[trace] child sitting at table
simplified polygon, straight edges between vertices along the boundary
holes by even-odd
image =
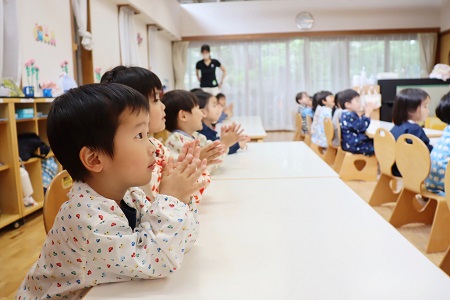
[[[202,120],[202,124],[203,128],[197,132],[204,135],[207,139],[211,141],[215,141],[219,140],[229,149],[228,154],[232,154],[236,153],[240,149],[246,149],[246,143],[250,140],[248,136],[243,135],[239,125],[236,125],[236,131],[239,135],[232,135],[226,134],[220,138],[218,136],[218,132],[213,129],[213,124],[215,124],[220,112],[216,99],[213,95],[202,91],[198,91],[194,93],[198,100],[199,106],[202,111],[204,116]],[[223,126],[222,126],[224,130],[228,128]]]
[[[429,114],[429,110],[428,106],[430,102],[430,97],[424,90],[412,88],[408,88],[400,91],[396,96],[393,108],[393,123],[396,125],[390,130],[396,140],[403,134],[408,133],[416,136],[422,140],[428,148],[430,152],[433,148],[429,140],[421,126],[416,123],[425,121]],[[395,163],[392,170],[393,175],[401,177],[401,175]]]
[[[314,97],[315,101],[313,103],[314,118],[311,127],[311,142],[323,148],[327,148],[328,146],[327,140],[325,134],[324,126],[324,122],[325,118],[332,118],[332,110],[335,105],[335,101],[334,97],[332,93],[327,91],[322,91],[315,94]]]
[[[335,102],[337,107],[332,117],[332,121],[334,130],[334,133],[332,141],[332,145],[335,147],[339,147],[340,143],[338,131],[340,119],[343,109],[340,102],[341,100],[340,94],[346,92],[344,91],[335,94]]]
[[[348,98],[341,94],[339,95],[341,107],[345,108],[342,113],[340,121],[341,133],[341,144],[342,150],[356,154],[362,154],[367,156],[371,156],[374,154],[373,139],[369,138],[365,133],[370,124],[370,116],[374,108],[372,103],[367,104],[364,109],[364,114],[360,117],[357,113],[361,111],[360,98],[358,92],[349,92]]]
[[[311,99],[306,92],[301,92],[296,95],[295,100],[298,105],[299,105],[298,109],[298,113],[302,116],[302,134],[307,134],[308,131],[307,124],[306,116],[309,115],[312,119],[313,115],[312,110],[310,106],[311,106]]]
[[[447,167],[450,157],[450,92],[445,95],[442,98],[436,109],[436,116],[443,122],[447,124],[435,147],[431,150],[431,166],[430,173],[425,182],[426,190],[445,196],[445,185],[444,180]]]
[[[163,277],[167,276],[180,268],[185,253],[194,243],[198,234],[197,209],[188,196],[205,185],[196,181],[206,168],[206,160],[200,161],[197,155],[187,154],[181,162],[176,164],[172,158],[164,166],[159,194],[153,202],[147,200],[142,190],[133,187],[149,183],[155,163],[155,148],[148,139],[149,113],[149,101],[138,92],[124,85],[112,83],[86,85],[70,90],[53,101],[47,120],[47,131],[50,145],[56,157],[74,180],[74,184],[68,195],[69,200],[63,203],[48,234],[38,260],[29,271],[18,291],[17,299],[42,299],[52,298],[81,299],[87,292],[89,287],[104,283]]]
[[[165,120],[164,105],[160,100],[160,96],[162,89],[162,84],[157,75],[147,69],[139,67],[132,67],[118,66],[107,72],[102,76],[101,83],[107,83],[111,82],[120,83],[132,87],[143,95],[148,99],[150,106],[150,120],[149,131],[152,135],[165,129]],[[169,157],[171,156],[170,151],[162,142],[152,136],[149,138],[152,144],[156,146],[156,164],[153,170],[153,174],[150,183],[144,186],[140,187],[146,194],[154,199],[159,192],[160,181],[162,174],[163,164],[168,161]],[[218,142],[215,142],[201,148],[200,159],[206,158],[209,165],[214,164],[217,158],[221,156],[225,151],[225,147]],[[202,188],[191,196],[196,200],[196,204],[200,202],[204,188]],[[210,183],[210,175],[207,170],[198,180]]]
[[[232,117],[233,113],[233,105],[232,103],[228,105],[227,106],[227,101],[226,96],[222,93],[216,94],[217,102],[222,108],[222,111],[217,123],[221,123],[223,121]]]

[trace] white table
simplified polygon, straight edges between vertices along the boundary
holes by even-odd
[[[390,122],[381,121],[377,120],[371,120],[371,122],[369,126],[366,131],[366,135],[372,138],[373,138],[375,134],[377,129],[381,127],[385,129],[390,131],[393,128],[394,124]],[[442,136],[443,131],[439,130],[424,128],[424,131],[426,135],[430,138],[436,138]]]
[[[234,116],[229,120],[224,120],[223,122],[216,125],[216,131],[220,133],[220,128],[222,124],[226,125],[230,124],[234,122],[242,125],[242,127],[244,130],[244,134],[249,135],[252,140],[259,141],[263,141],[267,134],[262,124],[261,118],[258,116]]]
[[[266,142],[264,143],[249,143],[247,150],[239,150],[237,154],[227,155],[221,166],[212,175],[212,180],[235,179],[267,179],[274,178],[278,179],[283,178],[322,177],[339,177],[337,173],[330,167],[303,142]]]
[[[450,278],[424,256],[338,178],[307,178],[271,181],[267,180],[217,181],[207,191],[201,205],[201,233],[196,245],[186,255],[181,269],[168,278],[155,280],[147,280],[110,284],[94,287],[85,299],[89,300],[110,299],[197,299],[201,300],[222,299],[343,299],[347,300],[398,299],[450,299]]]

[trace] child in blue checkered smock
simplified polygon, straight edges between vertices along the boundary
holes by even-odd
[[[445,186],[444,182],[445,174],[450,155],[450,125],[447,125],[443,132],[443,133],[437,144],[433,149],[431,153],[431,166],[430,173],[425,182],[427,190],[440,195],[445,195]],[[444,95],[436,109],[436,116],[442,121],[448,124],[450,123],[450,92]]]

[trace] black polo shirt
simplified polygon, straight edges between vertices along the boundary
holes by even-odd
[[[208,65],[205,64],[204,60],[202,60],[198,61],[196,65],[196,69],[201,71],[201,76],[200,87],[217,87],[218,85],[217,79],[216,76],[216,68],[220,67],[221,63],[217,60],[215,59],[211,59],[211,63]]]

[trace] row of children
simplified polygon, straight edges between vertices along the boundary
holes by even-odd
[[[92,286],[103,283],[146,278],[164,277],[179,269],[185,254],[196,241],[199,231],[197,206],[205,189],[210,182],[210,172],[222,162],[224,156],[245,147],[248,137],[243,135],[239,124],[222,125],[220,139],[212,124],[217,123],[222,111],[215,96],[201,91],[174,90],[163,95],[161,100],[162,83],[155,74],[144,68],[119,66],[105,73],[100,84],[85,85],[69,91],[55,99],[48,115],[47,130],[50,145],[57,159],[73,178],[74,184],[68,195],[69,200],[62,205],[48,234],[37,262],[31,268],[18,291],[17,299],[51,299],[55,298],[76,299],[82,298]],[[167,128],[171,133],[165,146],[151,135]]]
[[[374,108],[372,104],[368,103],[362,108],[360,104],[360,95],[352,89],[347,89],[334,95],[330,92],[324,91],[316,93],[313,97],[312,103],[308,94],[304,92],[297,94],[296,101],[299,105],[298,113],[303,116],[302,132],[306,134],[308,130],[306,119],[309,115],[313,120],[310,130],[311,134],[311,142],[326,149],[328,145],[324,130],[324,118],[332,119],[335,130],[333,145],[337,147],[341,146],[343,150],[356,154],[363,154],[369,156],[374,154],[373,140],[366,135],[366,131],[370,124],[370,116]],[[430,97],[425,91],[420,89],[409,88],[400,91],[396,96],[393,108],[393,121],[394,125],[391,132],[396,140],[403,134],[413,134],[422,140],[431,152],[431,169],[425,184],[429,191],[443,195],[445,191],[444,186],[445,171],[450,157],[450,125],[446,126],[434,149],[420,124],[426,120],[430,112],[428,107],[431,101]],[[443,123],[450,124],[450,92],[442,97],[436,109],[436,115]],[[400,173],[395,164],[391,167],[393,174],[400,177]],[[337,129],[340,124],[341,134],[341,140],[339,140]]]

